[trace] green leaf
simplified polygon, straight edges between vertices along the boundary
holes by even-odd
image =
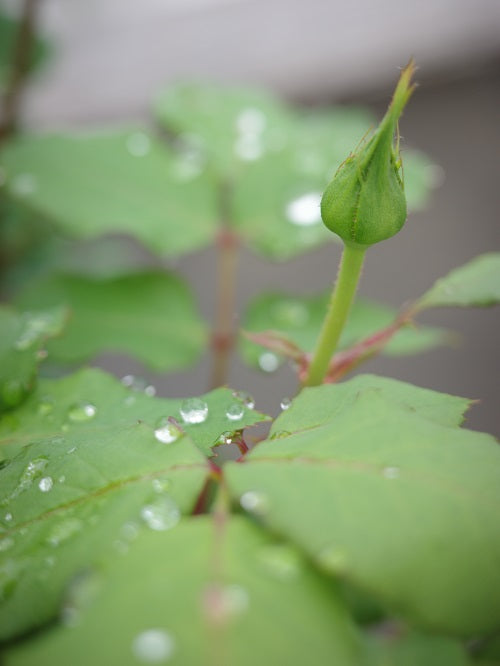
[[[5,89],[11,75],[11,65],[13,57],[14,45],[20,23],[0,11],[0,89]],[[49,50],[46,42],[40,39],[35,39],[31,54],[29,60],[29,70],[33,70],[37,68],[45,58]]]
[[[500,587],[498,512],[500,500],[500,448],[491,436],[442,425],[425,417],[428,408],[432,420],[439,400],[427,400],[418,389],[398,406],[376,387],[360,390],[355,398],[342,406],[343,390],[340,386],[314,388],[317,409],[324,412],[316,426],[312,414],[295,420],[297,432],[275,432],[275,438],[259,444],[248,457],[245,465],[228,464],[225,477],[231,491],[244,508],[256,514],[273,531],[294,541],[326,570],[343,577],[385,604],[388,609],[418,626],[457,635],[471,636],[492,631],[500,625],[500,598],[491,592]],[[456,421],[444,408],[442,422]],[[276,427],[291,427],[285,416]],[[480,576],[470,576],[471,571],[481,572]],[[335,398],[335,387],[338,391],[339,405]]]
[[[148,425],[150,432],[159,427],[159,421],[167,417],[173,417],[202,451],[211,456],[211,447],[220,443],[219,438],[225,432],[233,433],[270,418],[244,405],[228,388],[220,388],[199,397],[207,409],[204,421],[196,423],[184,422],[180,409],[186,407],[184,399],[171,399],[155,398],[140,390],[137,382],[132,381],[132,388],[128,388],[111,376],[97,369],[85,369],[62,379],[41,379],[36,389],[18,410],[0,419],[0,458],[16,455],[23,446],[39,439],[72,436],[79,432],[92,439],[96,433],[111,431],[117,428],[130,428],[140,422]],[[226,414],[228,407],[237,404],[241,407],[241,417],[237,419],[228,418]]]
[[[416,306],[419,310],[431,307],[444,307],[489,306],[500,303],[500,253],[489,253],[478,256],[460,268],[455,269],[443,278],[439,279],[423,297],[417,302]]]
[[[423,418],[444,426],[461,426],[465,413],[473,402],[468,399],[423,388],[390,378],[367,374],[361,374],[341,383],[305,389],[294,399],[289,409],[281,413],[272,425],[271,434],[286,431],[294,432],[316,427],[328,423],[345,409],[350,409],[362,394],[378,394],[398,408],[407,409],[417,414]]]
[[[242,327],[245,331],[258,332],[273,330],[282,333],[305,352],[312,352],[316,343],[318,334],[328,306],[329,293],[307,297],[298,297],[280,293],[269,293],[260,295],[250,303],[243,319]],[[353,305],[339,345],[339,349],[345,349],[391,324],[397,316],[397,311],[387,306],[362,299],[358,299]],[[416,328],[405,327],[400,330],[384,348],[383,353],[392,356],[416,354],[446,343],[450,334],[442,329],[424,326]],[[262,347],[242,338],[241,345],[242,355],[247,363],[258,366],[262,351]]]
[[[67,234],[86,239],[112,233],[124,233],[133,236],[153,252],[166,256],[174,256],[200,248],[212,242],[217,230],[217,202],[213,179],[205,172],[186,172],[183,156],[176,154],[164,144],[142,130],[115,130],[104,133],[28,136],[17,138],[5,146],[1,157],[7,175],[6,190],[9,196],[49,219]]]
[[[455,641],[449,638],[418,633],[413,631],[392,637],[371,636],[367,645],[368,652],[365,666],[468,666],[470,662],[463,647]]]
[[[49,345],[48,349],[51,357],[64,362],[79,362],[93,357],[102,352],[126,353],[139,359],[152,368],[163,371],[181,369],[191,366],[199,359],[207,340],[206,327],[197,313],[193,297],[189,289],[181,279],[170,273],[150,271],[108,279],[101,279],[67,274],[48,277],[32,284],[18,299],[23,307],[65,305],[70,309],[72,315],[64,335]]]
[[[4,658],[5,666],[40,666],[67,662],[75,666],[97,664],[173,663],[182,666],[206,666],[270,664],[302,665],[308,661],[318,666],[336,665],[359,666],[360,648],[356,634],[333,586],[309,567],[296,551],[271,539],[248,521],[238,517],[224,521],[201,516],[164,532],[143,532],[131,546],[127,555],[106,568],[95,582],[93,598],[86,605],[77,599],[89,593],[75,594],[76,600],[69,598],[79,623],[72,627],[56,626],[9,651]]]
[[[44,350],[48,339],[60,334],[64,326],[67,315],[67,311],[63,308],[55,308],[51,310],[41,310],[20,313],[7,306],[0,306],[0,412],[18,405],[34,387],[38,365],[45,356]]]

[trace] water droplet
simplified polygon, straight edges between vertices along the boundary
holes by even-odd
[[[44,396],[40,398],[37,407],[37,411],[38,415],[43,416],[47,416],[52,413],[53,409],[54,409],[55,403],[54,399],[50,396]]]
[[[39,481],[38,486],[41,492],[48,492],[52,489],[53,485],[53,479],[49,476],[45,477],[44,477]]]
[[[299,197],[293,200],[286,205],[285,214],[288,220],[293,224],[299,226],[311,226],[321,222],[321,217],[320,206],[322,195],[320,192],[310,192]]]
[[[257,491],[246,491],[240,498],[240,504],[242,508],[256,515],[263,515],[267,512],[269,504],[268,497],[264,493]]]
[[[10,549],[14,544],[15,543],[13,538],[9,537],[5,537],[1,539],[0,540],[0,552],[4,552]]]
[[[292,403],[292,401],[290,398],[286,397],[285,397],[281,400],[280,405],[281,409],[284,411],[288,410],[290,407]]]
[[[275,322],[278,327],[300,327],[305,325],[309,319],[309,311],[305,304],[298,301],[290,299],[276,301],[272,308],[272,315]]]
[[[180,413],[184,421],[189,424],[198,424],[204,422],[208,415],[208,404],[199,398],[190,398],[185,400],[184,400],[180,408]]]
[[[264,371],[270,373],[276,371],[280,364],[280,361],[277,355],[272,352],[264,352],[259,356],[258,363],[260,368]]]
[[[387,479],[395,479],[399,478],[400,472],[399,468],[394,466],[388,466],[384,468],[382,472],[383,476]]]
[[[50,532],[47,538],[47,542],[55,548],[78,532],[83,528],[83,524],[81,520],[75,517],[66,519],[56,524]]]
[[[291,435],[292,434],[288,431],[284,430],[279,430],[269,435],[269,440],[271,440],[280,439]]]
[[[266,571],[274,577],[284,581],[288,581],[297,578],[301,571],[300,560],[296,552],[291,549],[287,546],[281,545],[269,545],[265,546],[259,550],[257,555],[259,563],[264,567]]]
[[[175,642],[171,634],[162,629],[149,629],[142,632],[135,637],[132,643],[132,652],[139,660],[150,663],[157,663],[165,661],[171,657],[175,650]]]
[[[155,386],[151,385],[147,385],[144,390],[145,395],[146,395],[150,397],[154,397],[156,394],[156,390]]]
[[[265,114],[259,109],[255,107],[248,107],[243,109],[238,115],[236,119],[236,128],[241,133],[253,133],[257,134],[263,132],[267,125],[267,119]]]
[[[14,177],[12,182],[11,187],[15,194],[22,196],[29,196],[35,193],[38,185],[36,177],[30,173],[21,173]]]
[[[244,406],[239,402],[234,402],[229,405],[226,409],[226,416],[229,420],[233,421],[237,421],[242,419],[244,414]]]
[[[249,603],[249,597],[248,593],[242,586],[234,584],[229,585],[211,584],[206,587],[203,594],[203,609],[212,622],[217,624],[221,624],[244,613],[248,609]]]
[[[250,162],[258,160],[263,155],[264,149],[260,135],[255,134],[245,133],[238,136],[234,145],[234,152],[239,159]]]
[[[245,391],[234,391],[233,396],[239,400],[249,409],[253,409],[255,405],[255,401],[252,395]]]
[[[129,521],[124,524],[121,529],[121,534],[127,541],[131,541],[135,539],[139,534],[139,526],[136,522]]]
[[[347,553],[341,547],[329,545],[325,547],[317,554],[316,559],[320,566],[327,571],[337,574],[343,574],[347,570],[348,560]]]
[[[177,525],[181,517],[180,510],[172,499],[168,496],[164,495],[150,504],[144,506],[141,510],[141,516],[147,526],[156,531],[162,531],[170,529]]]
[[[76,423],[83,422],[87,421],[91,419],[95,416],[97,410],[95,406],[88,402],[82,401],[72,405],[68,410],[67,416],[69,420]]]
[[[126,387],[133,391],[137,392],[146,393],[146,389],[150,386],[146,379],[130,374],[125,376],[121,379],[121,383]],[[155,387],[150,387],[152,388],[155,394]]]
[[[12,513],[9,512],[5,514],[4,519],[7,522],[11,522],[13,518],[13,517]]]
[[[168,417],[164,417],[160,419],[154,432],[155,437],[158,441],[166,444],[170,444],[178,440],[182,433],[178,427],[170,421]]]
[[[159,478],[155,478],[157,479],[153,479],[152,484],[153,490],[158,493],[164,493],[170,488],[171,484],[170,480],[165,478],[161,479]]]
[[[129,153],[133,156],[138,157],[142,157],[146,155],[150,152],[151,148],[151,140],[145,133],[141,132],[134,132],[127,137],[126,144],[127,149]]]
[[[15,498],[30,487],[36,478],[40,477],[48,462],[47,458],[40,457],[29,462],[21,474],[17,487],[13,490],[7,498],[7,501]],[[4,504],[6,500],[3,501]]]
[[[233,437],[233,433],[230,431],[226,431],[222,433],[221,434],[217,441],[218,446],[219,445],[227,445],[232,443]]]
[[[58,482],[62,484],[66,481],[66,477],[65,475],[61,475],[58,479]]]

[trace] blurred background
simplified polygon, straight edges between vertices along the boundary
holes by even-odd
[[[294,103],[310,106],[325,104],[362,104],[381,118],[400,70],[413,54],[417,62],[419,87],[403,117],[401,127],[405,145],[425,151],[438,166],[439,183],[425,212],[412,213],[402,233],[369,251],[360,294],[396,306],[424,292],[434,280],[478,254],[498,249],[500,196],[498,182],[500,83],[500,2],[496,0],[423,0],[419,2],[358,0],[347,4],[332,0],[94,0],[39,0],[39,24],[50,43],[51,57],[25,90],[22,112],[23,126],[38,129],[77,128],[148,119],[151,100],[163,85],[187,79],[263,87]],[[439,310],[423,316],[423,321],[454,329],[462,335],[460,346],[408,358],[377,358],[364,369],[482,401],[471,410],[467,423],[472,428],[499,433],[498,310],[479,310]],[[303,295],[320,290],[333,280],[341,249],[330,245],[284,263],[270,263],[243,249],[237,288],[240,313],[251,297],[270,286]],[[210,372],[209,354],[193,371],[159,376],[127,358],[105,356],[98,363],[121,376],[131,372],[148,377],[162,396],[194,395],[206,391]],[[293,372],[286,366],[269,376],[244,366],[235,353],[229,383],[233,388],[250,390],[257,398],[257,408],[276,415],[282,397],[293,392]],[[204,316],[213,321],[216,252],[208,250],[183,257],[175,268],[191,282]],[[3,0],[2,7],[15,16],[21,2]],[[148,260],[144,251],[136,247],[138,261]]]

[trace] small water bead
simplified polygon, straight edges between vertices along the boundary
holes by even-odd
[[[256,515],[263,515],[267,512],[269,505],[268,497],[264,493],[257,491],[246,491],[240,498],[240,504],[242,508]]]
[[[155,437],[160,443],[170,444],[176,441],[181,437],[182,433],[178,427],[167,419],[169,417],[165,417],[160,419],[154,432]]]
[[[36,177],[30,173],[22,173],[15,176],[11,184],[11,187],[15,194],[22,196],[29,196],[35,193],[37,189],[38,185]]]
[[[242,419],[244,414],[244,407],[242,403],[238,402],[234,402],[227,407],[225,413],[227,418],[232,421],[238,421]]]
[[[121,383],[126,387],[135,392],[142,393],[152,398],[156,393],[156,388],[152,385],[147,382],[144,378],[130,374],[125,376],[121,379]],[[129,403],[132,404],[135,402],[135,399]]]
[[[285,214],[288,220],[294,225],[306,227],[315,225],[321,222],[321,217],[320,206],[322,195],[320,192],[310,192],[299,197],[288,203],[285,208]]]
[[[53,485],[53,479],[49,476],[45,477],[44,477],[39,481],[38,486],[41,492],[48,492],[52,489]]]
[[[122,526],[121,530],[121,534],[127,541],[131,541],[137,538],[140,529],[138,524],[132,521],[128,521]]]
[[[7,522],[11,522],[13,518],[13,517],[12,513],[9,512],[4,515],[4,520]]]
[[[292,401],[290,398],[286,397],[285,397],[281,400],[280,405],[281,409],[284,411],[288,410],[290,407],[292,403]]]
[[[212,622],[219,624],[224,623],[242,614],[248,609],[249,603],[249,596],[247,591],[242,586],[234,584],[227,585],[211,584],[204,590],[203,599],[203,607],[206,614]]]
[[[249,409],[253,409],[255,405],[255,401],[252,395],[245,391],[234,391],[233,396],[239,400]]]
[[[52,413],[54,409],[55,403],[54,399],[50,396],[44,396],[40,398],[37,407],[37,411],[38,415],[43,416],[47,416]]]
[[[272,352],[263,352],[259,357],[258,362],[259,366],[262,370],[266,372],[271,373],[277,370],[280,364],[280,361],[277,355]]]
[[[321,567],[330,572],[338,574],[343,574],[347,570],[348,564],[348,557],[346,551],[340,547],[335,545],[329,545],[325,547],[317,554],[316,559]]]
[[[158,493],[165,493],[171,486],[171,482],[170,480],[165,478],[161,479],[159,478],[155,478],[157,479],[153,479],[152,484],[153,490]]]
[[[47,538],[47,541],[51,546],[56,547],[77,533],[83,528],[83,524],[80,519],[73,517],[64,520],[56,524],[50,532]]]
[[[61,475],[58,479],[58,483],[62,484],[66,481],[66,477],[65,475]]]
[[[177,525],[180,520],[181,516],[180,510],[173,500],[168,496],[164,495],[153,502],[143,507],[140,514],[142,518],[148,527],[156,531],[164,531],[172,528]]]
[[[392,466],[386,466],[382,471],[383,476],[387,479],[395,479],[399,478],[400,474],[400,471],[398,467]]]
[[[284,581],[289,581],[297,578],[301,572],[301,568],[300,559],[296,552],[285,545],[280,544],[276,545],[266,545],[258,551],[257,556],[259,563],[263,566],[266,571],[274,577]]]
[[[190,398],[185,400],[184,400],[180,408],[180,413],[185,423],[192,424],[197,424],[202,423],[207,419],[208,413],[208,404],[199,398]]]
[[[41,457],[31,460],[21,474],[17,487],[12,491],[7,499],[9,500],[13,499],[29,488],[34,480],[40,476],[47,465],[49,461],[45,458]]]
[[[146,156],[150,152],[151,148],[151,140],[145,133],[141,132],[136,132],[131,134],[127,137],[126,144],[127,149],[130,154],[135,157],[141,157]]]
[[[0,552],[4,552],[8,550],[12,547],[14,546],[14,539],[10,537],[5,537],[0,539]]]
[[[67,416],[69,420],[75,423],[85,422],[95,417],[97,410],[95,406],[89,402],[83,401],[74,404],[68,409]]]
[[[166,630],[156,628],[144,631],[137,635],[132,642],[132,652],[139,660],[149,663],[158,663],[166,661],[171,657],[175,650],[175,642],[172,636]]]
[[[267,118],[263,111],[255,107],[245,107],[238,115],[236,119],[236,127],[239,132],[245,134],[245,133],[256,134],[263,132],[267,125]]]
[[[226,432],[221,433],[217,441],[217,444],[222,445],[228,445],[232,443],[233,439],[233,432],[229,431],[224,431]]]

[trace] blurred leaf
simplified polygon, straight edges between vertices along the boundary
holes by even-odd
[[[274,663],[301,666],[307,661],[319,666],[334,664],[359,666],[360,650],[356,634],[334,588],[308,566],[297,552],[288,546],[279,545],[241,516],[223,522],[207,517],[200,517],[181,524],[170,531],[141,533],[125,557],[108,566],[97,586],[93,603],[74,605],[79,624],[73,627],[57,626],[6,653],[5,666],[39,666],[66,662],[76,666],[92,663],[130,665],[149,662],[162,663],[171,662],[183,666],[220,666],[225,663],[243,666]]]
[[[165,371],[189,367],[197,361],[204,349],[207,339],[206,327],[196,311],[194,300],[189,289],[180,278],[165,272],[149,272],[108,279],[102,279],[72,275],[54,276],[39,280],[21,294],[18,300],[23,307],[63,305],[69,308],[72,315],[64,335],[48,346],[50,357],[65,362],[82,361],[93,357],[102,352],[124,353],[136,357],[152,368]]]
[[[454,269],[446,276],[438,280],[431,288],[417,303],[417,308],[422,309],[432,307],[442,307],[489,306],[500,303],[500,253],[488,253],[476,257],[461,267]]]
[[[496,630],[500,623],[500,597],[492,592],[500,587],[500,533],[498,527],[500,449],[493,437],[440,424],[425,417],[427,409],[439,411],[440,398],[431,399],[429,407],[421,411],[422,390],[407,386],[404,404],[396,404],[375,386],[359,390],[354,399],[343,402],[344,390],[341,385],[317,387],[312,394],[322,415],[316,422],[312,414],[292,405],[288,411],[275,425],[274,436],[254,448],[244,465],[228,463],[224,476],[234,497],[270,529],[300,546],[326,571],[344,578],[370,593],[394,613],[420,627],[451,634],[471,636]],[[443,422],[449,420],[449,396],[444,397]],[[470,576],[471,571],[481,571],[481,576]]]
[[[45,356],[44,351],[48,339],[60,334],[64,326],[67,315],[67,311],[63,308],[54,308],[50,310],[41,310],[20,313],[7,306],[0,306],[0,412],[18,405],[34,387],[38,365]]]
[[[187,172],[182,157],[175,154],[158,140],[141,130],[114,131],[91,134],[24,136],[12,141],[3,149],[2,160],[7,176],[6,189],[9,196],[51,220],[66,233],[79,238],[92,238],[111,233],[130,234],[155,253],[166,256],[174,256],[200,248],[212,242],[216,233],[218,217],[215,186],[206,172]]]
[[[262,294],[251,302],[243,319],[242,327],[245,331],[258,332],[269,330],[280,332],[306,352],[312,352],[328,306],[330,294],[326,293],[309,297],[300,297],[279,293]],[[344,349],[377,332],[391,324],[397,316],[397,311],[387,306],[362,299],[358,299],[353,306],[340,341],[339,349]],[[384,348],[382,353],[393,356],[417,354],[447,343],[450,337],[449,331],[426,326],[413,328],[408,326],[401,329]],[[258,366],[263,348],[245,339],[241,339],[241,348],[244,359],[249,364]]]

